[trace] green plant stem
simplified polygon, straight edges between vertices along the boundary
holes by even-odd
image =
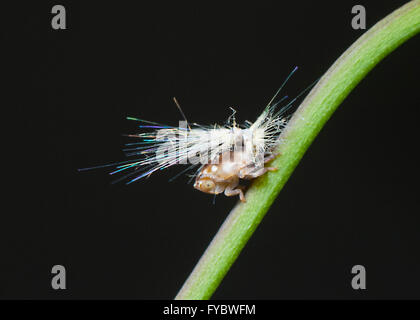
[[[273,161],[272,166],[277,167],[278,171],[264,175],[255,181],[246,194],[247,203],[238,203],[233,209],[210,244],[175,299],[209,299],[216,289],[259,224],[276,197],[285,184],[305,152],[334,111],[350,92],[366,75],[377,63],[408,39],[420,32],[420,0],[409,2],[380,21],[364,34],[350,47],[345,51],[323,76],[296,111],[282,135],[284,142],[277,148],[281,155]]]

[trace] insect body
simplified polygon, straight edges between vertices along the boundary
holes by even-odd
[[[303,91],[279,110],[275,109],[287,96],[273,103],[282,88],[297,68],[295,68],[288,76],[257,120],[253,123],[247,121],[242,125],[237,124],[233,113],[224,125],[204,126],[188,122],[175,98],[175,102],[185,120],[180,123],[179,127],[165,125],[145,120],[129,117],[127,119],[139,122],[139,128],[148,132],[127,135],[138,140],[134,142],[126,144],[127,148],[123,150],[130,160],[105,165],[82,169],[79,171],[102,167],[115,167],[111,175],[123,172],[127,173],[113,182],[117,182],[128,178],[127,185],[142,178],[147,177],[160,170],[179,164],[187,164],[189,169],[198,166],[196,170],[194,188],[203,192],[216,195],[224,192],[226,196],[239,195],[241,201],[245,201],[243,187],[239,185],[240,179],[250,180],[277,169],[263,166],[277,155],[275,150],[281,142],[280,134],[287,123],[288,118],[285,113],[299,96],[309,89],[312,85]]]
[[[232,196],[239,195],[241,201],[246,202],[242,186],[239,186],[239,179],[251,180],[266,173],[268,171],[274,171],[278,169],[271,167],[257,166],[244,151],[230,151],[220,155],[218,163],[211,163],[204,166],[200,171],[196,178],[194,186],[197,189],[203,192],[217,195],[223,192],[227,196]],[[268,162],[275,158],[276,154],[272,154],[264,159],[264,163]]]

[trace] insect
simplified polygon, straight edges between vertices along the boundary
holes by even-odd
[[[216,195],[224,192],[225,196],[233,196],[238,195],[241,201],[246,202],[243,189],[239,184],[241,179],[250,180],[262,175],[269,171],[275,171],[276,168],[264,165],[279,155],[274,151],[281,142],[280,135],[287,123],[289,117],[285,115],[296,99],[312,86],[310,86],[276,112],[278,105],[289,97],[286,96],[274,102],[281,90],[297,68],[296,66],[280,87],[263,112],[254,123],[247,121],[242,125],[237,125],[235,117],[236,112],[232,108],[233,112],[224,125],[205,126],[188,122],[179,104],[174,97],[174,101],[184,119],[177,127],[165,125],[150,121],[131,117],[126,119],[139,122],[138,127],[147,132],[126,135],[139,141],[127,143],[124,151],[129,160],[104,165],[81,169],[79,171],[105,167],[114,167],[110,175],[126,172],[126,174],[112,182],[114,183],[124,180],[129,184],[151,175],[155,172],[179,164],[187,164],[187,169],[176,175],[172,180],[187,171],[199,167],[191,178],[195,178],[194,188],[203,192]]]
[[[270,167],[257,167],[254,162],[249,160],[247,154],[243,151],[229,151],[225,154],[222,154],[217,164],[211,163],[204,166],[200,171],[195,180],[194,187],[195,188],[203,192],[217,195],[223,192],[227,196],[232,196],[239,195],[241,201],[246,202],[242,186],[239,186],[239,179],[250,180],[262,175],[269,171],[276,171],[278,168]],[[278,154],[274,153],[264,158],[264,164],[274,159]],[[223,158],[228,158],[224,160]]]

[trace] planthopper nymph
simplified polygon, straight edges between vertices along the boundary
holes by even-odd
[[[296,97],[286,104],[287,96],[275,101],[280,91],[297,68],[296,66],[277,91],[264,110],[254,123],[247,121],[241,125],[237,124],[235,118],[235,110],[223,125],[213,125],[207,126],[188,122],[176,99],[174,101],[184,119],[177,127],[131,117],[126,119],[140,122],[138,126],[143,132],[127,135],[138,140],[127,144],[124,151],[129,160],[89,168],[79,169],[79,171],[103,167],[115,167],[109,174],[125,173],[112,183],[124,180],[129,184],[151,175],[155,172],[176,165],[187,165],[186,169],[179,173],[176,177],[189,170],[195,169],[193,176],[195,189],[207,193],[216,195],[222,193],[228,196],[238,195],[241,201],[245,202],[244,189],[240,184],[240,180],[251,180],[264,174],[268,171],[276,171],[274,167],[265,165],[279,155],[274,151],[281,141],[279,137],[288,120],[286,113],[299,96],[303,94],[309,87]],[[282,108],[277,108],[282,102],[286,103]]]

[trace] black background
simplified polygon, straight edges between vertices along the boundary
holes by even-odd
[[[165,3],[69,1],[53,2],[29,2],[4,11],[11,20],[2,27],[2,36],[11,54],[3,61],[14,70],[7,81],[12,87],[10,99],[4,98],[3,126],[10,147],[5,147],[3,173],[13,175],[3,183],[7,189],[1,218],[0,298],[67,298],[163,299],[173,298],[237,200],[218,195],[214,206],[211,196],[194,190],[184,175],[169,184],[167,180],[184,168],[173,168],[131,185],[112,185],[106,170],[78,173],[77,168],[123,160],[122,145],[128,141],[120,134],[135,132],[134,124],[124,119],[128,115],[174,125],[182,118],[170,99],[176,95],[190,121],[207,124],[224,122],[230,114],[229,107],[236,107],[238,121],[255,120],[273,93],[295,65],[299,66],[284,92],[293,97],[316,79],[365,31],[351,28],[351,6],[361,4],[366,7],[368,28],[406,1],[284,1],[219,4],[211,2]],[[213,297],[219,299],[327,299],[420,298],[420,225],[418,190],[419,42],[417,35],[381,62],[350,94],[323,129]],[[67,272],[67,291],[51,290],[51,267],[57,264],[65,265]],[[354,291],[351,286],[351,267],[360,263],[367,269],[367,290]],[[51,9],[54,4],[64,4],[67,10],[67,30],[51,29]]]

